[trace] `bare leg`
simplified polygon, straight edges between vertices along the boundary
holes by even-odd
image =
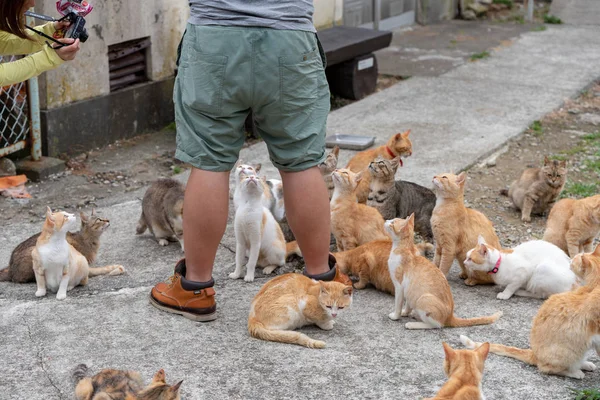
[[[199,282],[211,281],[214,261],[218,247],[226,228],[228,212],[229,192],[229,172],[214,172],[201,170],[193,168],[187,184],[184,201],[185,218],[183,219],[184,231],[184,241],[189,244],[186,253],[186,279]]]
[[[302,252],[306,265],[308,275],[317,275],[329,271],[328,261],[330,237],[330,212],[328,192],[318,167],[314,167],[300,172],[286,172],[280,171],[284,189],[284,198],[287,220]]]

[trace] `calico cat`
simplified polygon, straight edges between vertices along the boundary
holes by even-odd
[[[331,200],[333,193],[334,189],[334,185],[332,175],[333,172],[337,167],[339,152],[339,147],[335,146],[328,154],[326,158],[323,162],[318,165],[320,171],[326,184],[328,190],[329,196],[329,200]]]
[[[374,240],[389,239],[384,228],[384,221],[381,215],[376,209],[357,202],[354,190],[362,178],[363,173],[356,174],[346,169],[337,169],[332,174],[335,187],[334,193],[331,202],[331,230],[336,239],[337,247],[338,251],[343,251],[350,250],[360,245]]]
[[[531,222],[531,214],[543,214],[549,210],[558,198],[566,182],[567,176],[566,161],[549,160],[546,156],[544,159],[544,166],[540,168],[529,168],[524,171],[518,180],[515,180],[511,185],[508,191],[502,189],[501,194],[506,195],[511,199],[515,207],[521,211],[521,218],[523,222]]]
[[[490,324],[499,319],[503,313],[499,312],[491,316],[466,319],[459,318],[454,315],[454,303],[449,284],[444,275],[431,261],[421,256],[419,251],[413,242],[414,230],[414,214],[405,220],[398,218],[386,221],[386,228],[392,237],[393,245],[388,262],[389,272],[395,288],[395,304],[394,311],[388,315],[391,320],[398,320],[402,316],[414,315],[421,322],[409,322],[405,324],[406,329],[438,329],[444,327],[459,327]],[[406,303],[403,309],[405,299]]]
[[[466,180],[466,173],[462,172],[458,176],[448,173],[435,176],[433,180],[434,190],[437,200],[432,215],[431,224],[436,244],[434,262],[446,277],[455,258],[458,262],[461,269],[460,279],[465,279],[465,284],[470,285],[494,283],[492,277],[488,274],[476,271],[469,275],[464,265],[467,252],[477,245],[478,237],[481,234],[489,245],[499,249],[500,243],[492,224],[481,212],[464,207],[464,187]]]
[[[245,282],[253,282],[255,270],[257,265],[263,267],[263,274],[270,274],[279,266],[285,265],[286,257],[291,254],[301,255],[296,242],[286,243],[281,228],[269,210],[263,206],[261,199],[264,191],[264,182],[256,176],[248,176],[241,181],[239,190],[240,196],[240,205],[236,211],[234,224],[236,241],[236,267],[234,272],[228,276],[232,279],[240,279],[244,258],[248,253],[248,262],[246,266],[246,274],[244,278]]]
[[[573,199],[562,199],[554,205],[549,215],[546,228],[543,239],[557,246],[567,253],[571,258],[580,253],[591,251],[595,237],[600,233],[600,195],[577,200]]]
[[[505,286],[505,290],[497,295],[498,299],[504,300],[508,299],[514,295],[544,299],[553,294],[569,291],[576,286],[576,276],[569,268],[570,260],[561,249],[546,241],[536,240],[523,243],[513,249],[498,249],[486,244],[484,238],[480,236],[476,247],[468,252],[465,266],[471,271],[475,270],[489,273],[497,285]]]
[[[490,346],[489,343],[485,343],[473,350],[455,350],[446,343],[442,342],[445,354],[444,369],[445,374],[449,379],[442,387],[434,398],[423,400],[484,400],[481,385],[485,361],[489,353]]]
[[[261,201],[264,207],[266,207],[273,215],[278,222],[284,221],[285,215],[285,210],[283,192],[283,185],[281,180],[273,179],[267,179],[261,176],[261,178],[265,184],[263,187],[264,191]],[[244,164],[239,159],[234,168],[235,186],[233,198],[234,202],[234,209],[237,209],[242,201],[240,189],[240,184],[243,179],[249,176],[256,176],[257,178],[262,165],[259,163],[254,165]]]
[[[572,291],[553,295],[543,303],[533,321],[530,337],[531,349],[523,349],[497,344],[491,344],[490,351],[496,354],[517,359],[528,364],[536,366],[542,373],[566,376],[582,380],[585,376],[584,371],[594,371],[597,367],[592,363],[587,361],[587,351],[593,349],[600,356],[600,285],[600,247],[596,247],[593,253],[578,254],[572,261],[571,268],[587,284]],[[480,345],[467,337],[461,335],[460,340],[467,348],[474,348]]]
[[[73,373],[73,377],[76,384],[75,395],[77,400],[180,400],[179,390],[183,380],[172,386],[166,383],[166,377],[163,369],[159,370],[153,377],[152,382],[145,388],[140,374],[134,371],[126,371],[111,369],[104,369],[92,377],[88,377],[88,367],[84,364],[80,364],[75,369]]]
[[[415,230],[427,243],[433,243],[433,235],[430,222],[432,213],[436,203],[436,196],[432,191],[422,186],[408,181],[394,180],[400,161],[400,157],[389,160],[379,156],[369,164],[369,172],[371,176],[371,180],[368,197],[366,204],[379,210],[385,220],[396,218],[404,218],[413,213],[415,214]]]
[[[37,286],[36,297],[46,296],[47,289],[57,293],[56,298],[60,300],[65,299],[67,291],[79,285],[87,285],[88,277],[103,274],[115,275],[124,273],[123,265],[114,265],[98,268],[90,268],[86,258],[67,242],[66,233],[75,229],[76,223],[75,215],[64,212],[52,212],[48,206],[45,221],[40,235],[32,252],[32,265],[35,275]]]
[[[391,159],[401,157],[407,157],[412,155],[412,143],[409,138],[410,130],[408,130],[403,133],[396,134],[389,139],[386,145],[358,153],[350,160],[346,168],[353,172],[358,173],[366,170],[371,162],[379,156],[386,159]],[[356,195],[359,203],[366,203],[369,192],[369,188],[371,177],[368,173],[364,175],[364,180],[360,183],[356,189]],[[399,161],[400,166],[404,165],[401,158]]]
[[[255,297],[251,305],[248,323],[248,330],[251,336],[263,340],[294,344],[312,348],[325,348],[325,342],[312,339],[306,335],[292,330],[307,325],[314,324],[325,331],[333,329],[336,316],[344,309],[348,308],[352,302],[352,287],[334,281],[330,282],[316,281],[298,273],[288,273],[272,279],[266,283]]]
[[[153,234],[155,238],[161,246],[167,246],[170,241],[179,241],[182,251],[184,250],[183,229],[183,208],[185,188],[183,184],[173,179],[159,179],[152,184],[148,189],[145,194],[142,201],[142,212],[135,232],[139,235],[143,234],[147,229]]]
[[[93,209],[90,218],[83,212],[80,213],[81,223],[80,231],[76,233],[67,232],[67,241],[87,259],[89,265],[94,264],[100,245],[100,237],[105,230],[110,226],[109,219],[98,217]],[[11,281],[15,283],[22,283],[35,282],[35,275],[33,270],[33,266],[31,254],[41,233],[37,233],[19,244],[12,252],[8,267],[0,272],[0,281]]]

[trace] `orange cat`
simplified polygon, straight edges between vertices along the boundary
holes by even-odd
[[[354,191],[363,176],[369,173],[362,173],[356,174],[346,169],[336,169],[332,175],[335,188],[331,202],[331,230],[336,240],[338,251],[343,251],[350,250],[360,245],[374,240],[389,239],[384,228],[384,222],[383,218],[377,209],[358,203]]]
[[[585,377],[584,371],[596,371],[596,366],[586,360],[586,353],[593,348],[600,356],[600,285],[600,245],[593,253],[579,254],[572,260],[571,268],[577,276],[585,281],[586,285],[572,291],[553,295],[543,303],[533,321],[530,337],[531,349],[523,349],[497,344],[491,344],[490,351],[496,354],[513,358],[537,367],[543,373],[567,376],[572,378],[581,379]],[[473,348],[480,345],[465,336],[460,336],[461,340],[466,347]]]
[[[469,274],[464,264],[467,252],[477,245],[479,234],[483,236],[485,242],[495,248],[500,248],[499,240],[490,221],[480,212],[464,207],[464,187],[466,180],[466,173],[463,172],[457,176],[449,173],[435,176],[433,181],[437,202],[432,214],[431,224],[436,244],[436,248],[434,260],[435,265],[439,267],[446,277],[454,260],[457,260],[462,271],[460,275],[460,279],[466,279],[465,284],[470,285],[494,283],[492,277],[484,272],[474,271]]]
[[[288,273],[277,277],[267,282],[255,297],[251,305],[248,323],[248,329],[251,336],[264,340],[302,345],[311,348],[325,348],[325,342],[312,339],[306,335],[292,330],[306,325],[315,324],[323,330],[333,330],[334,320],[340,311],[350,306],[352,302],[352,287],[334,281],[330,282],[316,281],[298,273]]]
[[[491,316],[467,319],[458,318],[454,314],[454,308],[453,297],[447,280],[440,270],[427,259],[421,256],[413,241],[414,233],[414,213],[406,220],[397,218],[386,222],[386,228],[392,236],[393,246],[388,262],[391,279],[395,287],[395,307],[393,312],[388,315],[391,320],[398,320],[402,316],[414,315],[421,322],[409,322],[404,325],[408,329],[433,329],[445,327],[457,327],[490,324],[499,319],[503,313],[499,312]],[[405,308],[403,305],[406,299]]]
[[[379,156],[385,159],[393,159],[397,157],[407,157],[412,155],[412,144],[409,138],[410,130],[408,130],[403,133],[397,133],[388,140],[387,144],[376,148],[363,151],[355,155],[349,162],[346,168],[356,173],[364,171],[368,172],[367,169],[370,163]],[[371,175],[367,172],[356,189],[357,198],[359,203],[366,203],[369,192],[369,188],[371,179]],[[404,165],[401,158],[400,158],[400,166]]]
[[[474,350],[455,350],[446,343],[442,342],[445,354],[444,371],[449,380],[445,383],[434,398],[423,400],[483,400],[484,396],[481,389],[481,384],[485,361],[488,355],[490,347],[489,343],[485,343]]]
[[[554,205],[548,217],[547,225],[543,240],[553,243],[564,251],[572,258],[577,254],[591,251],[594,239],[600,232],[600,194],[590,197],[578,200],[572,199],[565,199],[561,200]]]

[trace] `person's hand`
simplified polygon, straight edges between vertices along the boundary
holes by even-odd
[[[77,39],[68,38],[58,39],[61,43],[70,44],[66,46],[55,49],[60,58],[65,61],[69,61],[74,59],[76,55],[80,48],[79,45],[81,40]]]
[[[53,23],[54,25],[55,30],[59,30],[68,28],[70,25],[71,24],[69,20],[64,20],[60,21],[56,21]]]

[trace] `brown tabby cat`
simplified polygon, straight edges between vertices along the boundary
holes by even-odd
[[[464,187],[466,180],[466,173],[463,172],[457,176],[450,173],[435,176],[433,180],[435,193],[437,198],[436,205],[432,213],[431,224],[436,244],[436,248],[434,260],[435,265],[439,267],[443,274],[447,276],[454,260],[457,260],[462,271],[460,277],[467,285],[486,284],[492,284],[493,280],[490,275],[480,271],[474,271],[469,274],[464,265],[467,252],[477,245],[480,233],[484,238],[485,242],[496,248],[500,248],[500,244],[492,224],[481,212],[464,207]]]
[[[331,230],[336,239],[338,251],[346,251],[373,240],[386,239],[390,238],[385,232],[383,216],[376,209],[357,202],[354,190],[362,178],[367,173],[362,173],[356,174],[346,169],[337,169],[332,174],[335,187],[334,193],[331,202]]]
[[[521,217],[522,221],[527,222],[531,222],[531,214],[543,214],[550,209],[559,196],[566,182],[567,176],[566,161],[551,160],[545,157],[543,167],[525,169],[519,179],[512,183],[508,191],[504,190],[500,193],[510,197],[515,207],[522,212]]]
[[[577,254],[591,251],[595,237],[600,233],[600,194],[582,199],[563,199],[556,203],[549,214],[546,228],[543,239],[559,247],[564,251],[572,258]]]
[[[423,400],[483,400],[484,396],[481,389],[481,384],[485,361],[489,353],[490,345],[486,342],[474,350],[456,350],[444,342],[442,342],[445,351],[444,371],[449,379],[442,387],[434,398]]]
[[[92,377],[87,377],[88,369],[85,364],[81,364],[74,369],[73,376],[76,383],[75,395],[78,400],[180,400],[179,389],[183,380],[172,386],[167,384],[165,380],[165,373],[163,369],[159,370],[154,376],[151,383],[145,389],[140,374],[134,371],[126,371],[110,369],[104,369]]]
[[[330,201],[333,195],[334,187],[332,173],[337,167],[339,152],[339,147],[335,146],[328,154],[326,158],[323,162],[318,165],[320,171],[326,184],[328,190],[329,196]]]
[[[583,379],[585,375],[583,371],[595,371],[597,366],[586,360],[588,350],[593,349],[600,356],[600,285],[600,245],[592,253],[580,254],[573,259],[571,266],[572,271],[581,279],[585,281],[586,285],[572,291],[553,295],[543,303],[533,321],[530,337],[531,349],[523,349],[497,344],[491,344],[490,351],[496,354],[517,359],[528,364],[537,366],[542,373],[561,375],[577,379]],[[462,335],[460,339],[466,347],[473,348],[481,345]]]
[[[398,157],[407,157],[412,155],[412,144],[409,138],[410,130],[408,130],[403,133],[396,134],[390,138],[386,145],[364,151],[357,154],[350,160],[346,168],[353,172],[358,173],[366,170],[372,161],[379,156],[389,160]],[[356,190],[357,199],[359,203],[366,203],[369,192],[369,187],[371,179],[370,175],[366,173],[363,180],[359,185]],[[404,165],[401,159],[400,160],[400,166]]]
[[[330,282],[316,281],[298,273],[288,273],[270,280],[263,286],[252,302],[248,322],[248,329],[251,336],[263,340],[302,345],[311,348],[325,348],[325,342],[312,339],[306,335],[292,330],[306,325],[315,324],[323,330],[332,330],[334,326],[334,320],[340,311],[350,306],[352,302],[352,287],[334,281]]]
[[[105,230],[110,226],[109,219],[98,217],[93,209],[90,218],[83,212],[80,213],[81,221],[81,229],[76,233],[67,232],[67,241],[88,260],[89,266],[95,262],[100,245],[100,237]],[[31,253],[35,246],[40,233],[37,233],[19,244],[12,252],[8,267],[0,272],[0,281],[11,281],[15,283],[22,283],[35,282]]]

